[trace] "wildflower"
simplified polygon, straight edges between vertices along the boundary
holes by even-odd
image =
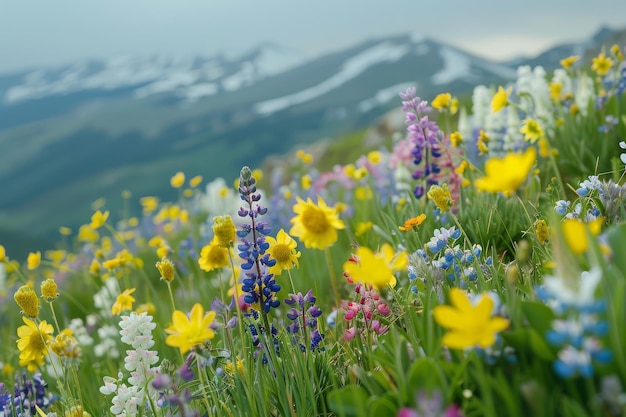
[[[306,352],[307,348],[313,351],[320,349],[320,345],[325,336],[319,332],[317,318],[323,314],[322,310],[316,305],[316,298],[310,289],[304,296],[300,293],[296,294],[289,294],[289,298],[285,299],[285,304],[292,306],[286,316],[292,321],[287,327],[286,331],[292,335],[292,342],[299,347],[302,352]]]
[[[610,58],[606,57],[604,53],[600,53],[598,56],[592,59],[592,64],[591,69],[597,73],[598,75],[602,76],[606,75],[613,65],[614,61]]]
[[[182,187],[185,181],[185,175],[184,173],[179,171],[175,175],[171,177],[170,181],[170,185],[174,188],[178,188]]]
[[[228,249],[221,247],[215,239],[208,245],[205,245],[201,250],[200,257],[198,263],[201,269],[208,272],[218,268],[222,268],[227,266],[229,262],[228,253]]]
[[[136,308],[135,313],[140,314],[145,313],[150,316],[154,316],[156,312],[156,307],[153,303],[149,302],[141,304]]]
[[[27,366],[29,371],[33,372],[39,366],[43,365],[44,361],[44,357],[48,354],[47,342],[52,339],[53,327],[44,320],[39,323],[39,326],[33,321],[23,316],[23,321],[25,325],[21,326],[16,330],[19,338],[17,341],[17,346],[20,352],[19,359],[20,366]]]
[[[544,138],[544,133],[542,128],[540,124],[536,120],[532,119],[526,119],[522,122],[523,125],[519,132],[525,135],[525,140],[530,142],[534,144],[538,140]]]
[[[491,102],[491,108],[493,113],[498,112],[508,105],[508,98],[512,90],[511,86],[506,90],[501,86],[499,86],[498,89]]]
[[[328,207],[325,201],[318,195],[317,206],[309,197],[305,203],[300,197],[295,197],[297,202],[292,209],[297,215],[291,219],[292,227],[289,233],[304,242],[306,248],[311,248],[324,249],[335,243],[338,237],[337,231],[345,228],[343,221],[339,219],[337,213],[332,207]]]
[[[29,270],[33,270],[37,268],[40,264],[41,260],[41,253],[42,252],[39,251],[35,252],[30,252],[27,258],[27,265]]]
[[[103,226],[106,222],[109,216],[109,211],[106,211],[103,213],[99,210],[92,215],[90,225],[89,225],[91,229],[95,230]]]
[[[575,104],[572,104],[569,110],[570,115],[573,116],[574,116],[580,112],[579,106],[578,105],[574,103]]]
[[[523,153],[510,153],[502,158],[490,158],[485,164],[485,170],[486,176],[476,179],[474,183],[477,189],[493,193],[497,192],[501,192],[507,196],[512,195],[521,185],[526,179],[536,159],[536,148],[530,147]]]
[[[380,163],[382,159],[382,155],[380,151],[374,150],[376,151],[371,151],[367,154],[367,158],[369,162],[375,165]]]
[[[406,220],[403,226],[398,226],[398,229],[402,231],[407,231],[412,230],[422,224],[426,218],[426,214],[421,214],[417,216]]]
[[[173,263],[166,257],[162,257],[162,259],[156,263],[156,267],[161,275],[161,279],[171,283],[174,279],[175,275],[175,271]]]
[[[176,347],[180,349],[181,354],[184,354],[194,347],[214,338],[214,332],[211,326],[215,317],[216,313],[211,311],[204,313],[204,309],[201,304],[197,303],[192,308],[189,317],[180,310],[175,310],[172,315],[172,324],[165,330],[169,335],[166,339],[166,344],[172,347]]]
[[[509,321],[500,317],[491,318],[494,302],[486,293],[482,295],[475,306],[471,304],[465,292],[457,288],[451,288],[449,295],[453,306],[441,305],[434,308],[433,315],[438,324],[449,330],[442,338],[442,344],[453,349],[460,349],[471,348],[477,345],[482,348],[488,348],[496,342],[496,334],[508,327]]]
[[[438,95],[433,100],[431,104],[433,108],[435,108],[439,110],[446,108],[450,105],[451,99],[452,97],[450,93],[442,93]]]
[[[6,251],[4,246],[2,245],[0,245],[0,263],[2,263],[6,261],[7,260],[6,255]]]
[[[112,314],[117,315],[121,314],[124,311],[128,310],[132,310],[132,305],[134,301],[135,303],[135,298],[131,294],[137,289],[133,288],[132,289],[128,289],[118,296],[116,300],[111,309]]]
[[[64,236],[68,236],[71,235],[72,231],[72,229],[68,227],[62,227],[64,226],[60,227],[59,228],[59,233]]]
[[[312,184],[312,179],[310,175],[306,174],[301,177],[301,186],[303,190],[309,190]]]
[[[42,298],[49,302],[55,300],[58,296],[57,289],[57,285],[54,279],[47,279],[42,282],[41,287]]]
[[[159,200],[157,197],[149,196],[145,196],[147,197],[143,197],[139,200],[142,207],[143,214],[145,215],[149,215],[155,211],[158,208]]]
[[[302,254],[296,250],[297,242],[282,229],[280,229],[275,239],[269,235],[265,237],[266,241],[269,245],[268,251],[271,257],[276,260],[276,264],[269,268],[268,272],[275,275],[279,275],[284,270],[292,269],[294,264],[297,268],[299,265],[298,259]]]
[[[452,207],[453,203],[452,198],[446,182],[442,186],[432,185],[427,194],[428,199],[432,200],[440,211],[444,213]]]
[[[560,61],[561,66],[565,69],[570,69],[573,65],[576,62],[581,58],[578,56],[570,56],[566,58],[565,58]]]
[[[346,274],[355,282],[360,282],[378,289],[387,286],[394,287],[396,284],[396,279],[393,273],[392,269],[384,255],[380,253],[375,253],[369,248],[361,246],[357,250],[354,256],[354,260],[350,260],[344,263],[343,268]]]
[[[550,237],[549,229],[548,229],[546,221],[542,219],[539,219],[534,222],[536,236],[540,244],[544,244],[547,243]]]
[[[463,143],[463,138],[461,133],[457,131],[454,132],[450,134],[450,139],[452,146],[456,148],[456,147],[461,146],[459,145]]]
[[[577,219],[565,219],[562,223],[562,227],[566,242],[571,250],[576,254],[581,254],[586,252],[589,246],[589,241],[587,235],[589,233],[593,236],[597,236],[601,230],[601,226],[604,220],[601,218],[600,218],[588,223],[583,222]]]
[[[36,294],[31,287],[27,285],[22,285],[14,295],[14,299],[25,315],[29,317],[34,318],[38,316],[39,310],[39,299]]]
[[[391,268],[393,272],[402,271],[406,269],[408,265],[408,255],[406,251],[402,251],[396,254],[392,246],[385,242],[380,248],[377,254],[382,257],[387,263]]]
[[[202,182],[203,178],[201,175],[197,175],[190,179],[189,184],[189,185],[191,188],[195,188]]]
[[[355,237],[359,237],[363,235],[373,228],[373,223],[369,221],[366,222],[361,222],[357,223],[355,233]]]
[[[561,83],[557,82],[553,82],[549,84],[549,88],[550,96],[551,100],[559,102],[558,101],[560,100],[563,87]]]
[[[548,158],[550,154],[550,149],[548,141],[545,138],[541,138],[538,143],[539,151],[539,155],[543,158]]]
[[[213,229],[214,237],[220,247],[228,248],[232,247],[236,239],[236,228],[231,217],[228,215],[220,216],[214,217],[212,229]]]
[[[490,142],[490,137],[487,135],[485,131],[481,129],[479,133],[479,137],[477,141],[477,147],[480,153],[482,154],[486,154],[490,151],[489,150],[486,144]]]

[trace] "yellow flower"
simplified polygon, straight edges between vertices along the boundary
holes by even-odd
[[[109,211],[105,211],[103,214],[100,210],[97,210],[92,216],[90,225],[91,229],[95,230],[103,226],[106,222],[109,216]]]
[[[47,342],[52,339],[53,327],[44,320],[39,323],[39,326],[33,321],[23,316],[23,321],[26,325],[20,326],[17,330],[17,334],[19,338],[17,341],[17,346],[20,352],[19,361],[20,366],[26,366],[30,372],[34,372],[38,367],[44,365],[44,358],[48,353]]]
[[[587,235],[588,233],[595,237],[600,233],[602,224],[604,220],[601,217],[591,222],[586,223],[576,219],[567,219],[562,222],[562,228],[566,242],[570,249],[576,254],[581,254],[586,252],[589,246],[589,241]]]
[[[228,214],[223,216],[218,216],[214,217],[212,229],[214,234],[214,238],[217,242],[219,246],[223,247],[228,248],[233,246],[237,238],[236,233],[237,231],[234,223],[232,219]]]
[[[301,160],[306,164],[311,163],[313,158],[311,154],[307,153],[306,152],[302,150],[298,150],[296,154],[297,158]]]
[[[598,75],[602,76],[606,75],[613,66],[614,62],[611,58],[606,57],[604,53],[600,53],[598,56],[592,59],[592,68]]]
[[[171,177],[170,181],[170,185],[174,188],[179,188],[183,186],[185,181],[185,175],[183,172],[179,171]]]
[[[328,207],[325,201],[319,195],[317,206],[309,197],[305,203],[300,197],[296,197],[297,203],[293,206],[293,210],[296,215],[290,220],[293,225],[288,234],[299,238],[307,248],[325,249],[335,243],[338,237],[337,230],[345,229],[345,224],[339,218],[335,209]]]
[[[356,168],[353,164],[349,164],[345,166],[343,170],[345,175],[350,178],[353,178],[355,174]]]
[[[205,314],[202,305],[196,303],[192,308],[189,317],[180,310],[175,310],[172,315],[172,324],[165,330],[169,335],[166,339],[166,344],[172,347],[176,347],[180,349],[181,354],[188,352],[192,347],[203,344],[207,341],[214,338],[214,331],[210,327],[217,313],[210,311]]]
[[[254,169],[252,172],[252,177],[256,180],[257,184],[261,181],[263,177],[263,173],[261,169]]]
[[[30,252],[27,258],[27,266],[29,270],[33,270],[37,268],[40,265],[41,261],[41,253],[42,252],[39,251],[35,252]]]
[[[164,256],[161,260],[156,263],[156,267],[161,275],[161,279],[171,283],[174,280],[175,274],[175,269],[173,264],[170,260],[165,257]]]
[[[375,165],[376,165],[380,163],[382,159],[382,155],[380,151],[374,150],[376,151],[371,151],[367,154],[367,158],[369,162]]]
[[[492,97],[491,106],[492,112],[494,113],[498,112],[508,105],[508,98],[512,90],[511,86],[506,90],[501,86],[499,86],[497,91],[493,98]]]
[[[276,264],[274,266],[270,267],[268,272],[275,275],[279,275],[284,270],[290,270],[294,266],[299,267],[299,263],[298,258],[302,255],[297,249],[297,242],[282,229],[280,229],[275,239],[270,236],[266,236],[266,241],[270,244],[268,251],[272,259],[276,260]]]
[[[239,375],[243,375],[244,373],[244,364],[243,359],[237,358],[236,364],[236,368],[235,366],[232,361],[228,361],[224,366],[224,371],[228,374],[232,376],[234,375],[236,369],[236,370]]]
[[[457,147],[461,144],[463,143],[463,138],[461,133],[457,131],[454,132],[450,134],[450,139],[452,146],[456,148]]]
[[[548,227],[546,221],[542,219],[539,219],[534,222],[535,232],[536,236],[540,244],[544,245],[543,244],[547,243],[550,237],[550,232]]]
[[[132,288],[126,290],[117,297],[116,301],[113,305],[111,310],[112,314],[117,315],[121,314],[124,311],[128,310],[132,310],[132,305],[135,301],[135,298],[131,294],[137,289]]]
[[[433,108],[440,110],[448,107],[450,103],[452,97],[450,93],[444,93],[437,95],[433,100],[431,104]]]
[[[570,56],[566,58],[565,58],[560,61],[561,66],[565,69],[570,69],[573,65],[576,62],[581,58],[578,56]]]
[[[197,187],[201,182],[202,182],[203,178],[201,175],[197,175],[190,179],[189,184],[190,187],[193,188]]]
[[[484,130],[480,130],[479,135],[479,137],[477,141],[477,147],[481,155],[482,154],[486,154],[490,151],[489,150],[486,144],[490,141],[490,137],[488,136]]]
[[[360,167],[354,171],[353,178],[358,181],[364,178],[368,175],[368,172],[366,167]]]
[[[530,142],[533,144],[538,140],[544,138],[544,133],[542,128],[540,124],[536,120],[532,119],[526,119],[522,122],[523,125],[519,132],[525,135],[525,140]]]
[[[502,158],[490,158],[485,164],[485,170],[486,176],[476,179],[474,183],[477,189],[494,193],[500,192],[508,196],[512,195],[521,185],[526,179],[536,160],[536,148],[530,147],[523,153],[510,153]]]
[[[49,278],[43,281],[41,285],[41,293],[43,299],[49,302],[55,300],[58,296],[57,289],[57,285],[54,279]]]
[[[148,314],[146,315],[154,316],[156,309],[155,305],[153,303],[147,302],[149,303],[140,304],[135,311],[136,311],[137,314],[140,314],[144,312]]]
[[[34,318],[38,316],[39,308],[39,299],[35,292],[29,285],[22,285],[14,295],[14,299],[25,315]]]
[[[579,113],[580,110],[578,105],[576,104],[572,104],[569,110],[570,115],[573,116],[574,116]]]
[[[0,263],[5,262],[7,258],[6,257],[6,251],[4,246],[2,245],[0,245]]]
[[[72,231],[71,228],[67,227],[60,227],[59,229],[59,233],[62,235],[67,236],[71,235]]]
[[[89,268],[89,272],[94,275],[99,275],[101,270],[101,267],[99,263],[96,259],[93,259],[91,263]]]
[[[301,186],[303,190],[307,190],[311,187],[312,183],[312,179],[310,175],[306,174],[301,177]]]
[[[444,213],[449,210],[452,206],[453,202],[447,183],[444,183],[442,186],[432,185],[427,194],[427,198],[433,201],[442,213]]]
[[[554,101],[559,101],[561,97],[562,89],[562,85],[557,82],[553,82],[549,84],[550,98]]]
[[[366,233],[367,232],[372,229],[373,225],[374,224],[370,221],[366,222],[359,222],[356,226],[355,236],[359,237]]]
[[[406,220],[403,226],[399,226],[398,229],[402,231],[408,231],[413,229],[417,227],[423,223],[426,218],[426,214],[421,214],[417,216]]]
[[[142,209],[144,215],[148,215],[152,213],[158,208],[159,200],[157,197],[150,196],[146,196],[139,199]]]
[[[384,254],[380,253],[375,254],[371,249],[362,246],[357,249],[355,256],[350,260],[344,263],[343,268],[345,272],[353,281],[362,283],[378,289],[388,286],[393,287],[396,285],[396,280],[391,267]]]
[[[478,346],[484,349],[493,345],[496,340],[496,334],[508,327],[509,321],[500,317],[492,317],[493,301],[487,294],[483,294],[475,306],[471,304],[465,292],[457,288],[451,288],[449,294],[453,307],[445,305],[436,306],[433,311],[435,321],[441,326],[449,330],[443,337],[441,341],[443,345],[453,349],[464,349]]]
[[[393,272],[405,270],[408,266],[408,254],[405,250],[398,253],[396,253],[390,244],[384,243],[379,250],[377,254],[383,258],[391,268]]]
[[[354,194],[356,199],[360,201],[364,201],[369,200],[373,198],[373,193],[370,187],[368,186],[360,186],[355,189]]]
[[[548,141],[545,138],[541,138],[538,143],[539,151],[539,155],[543,158],[548,158],[550,154],[550,149]]]
[[[451,115],[455,115],[458,111],[459,105],[459,101],[457,97],[453,98],[452,99],[449,106]]]
[[[229,263],[228,253],[228,249],[224,248],[214,239],[209,245],[205,245],[201,250],[200,257],[198,263],[201,269],[208,272],[218,268],[226,267]]]

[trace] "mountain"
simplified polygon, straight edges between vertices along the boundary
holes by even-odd
[[[626,29],[622,30],[617,30],[604,26],[599,29],[591,38],[575,42],[569,42],[556,45],[533,57],[522,57],[503,62],[502,64],[511,67],[517,67],[521,65],[528,65],[532,67],[539,66],[549,69],[553,69],[560,66],[560,60],[566,57],[574,55],[588,58],[592,56],[596,56],[601,46],[606,45],[611,45],[615,43],[623,44],[623,42],[618,42],[620,38],[623,39],[626,33]]]
[[[76,226],[87,222],[91,213],[90,202],[104,197],[113,213],[121,206],[121,190],[130,190],[134,196],[155,195],[164,198],[175,198],[177,193],[169,187],[169,178],[179,169],[190,175],[202,174],[207,180],[220,176],[234,180],[242,165],[259,166],[268,155],[282,155],[296,147],[366,127],[390,109],[399,106],[398,92],[415,85],[419,95],[430,101],[439,92],[467,93],[477,84],[501,83],[515,76],[515,68],[483,59],[432,39],[416,35],[403,35],[366,41],[356,46],[308,60],[296,52],[271,44],[264,44],[239,57],[199,56],[186,58],[150,57],[120,57],[108,60],[93,60],[52,68],[40,68],[0,76],[0,181],[3,185],[0,201],[0,242],[7,241],[10,232],[33,236],[54,234],[59,226]]]

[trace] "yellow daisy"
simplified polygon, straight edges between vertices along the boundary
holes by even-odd
[[[266,236],[266,241],[270,244],[268,251],[272,259],[276,260],[276,264],[268,269],[270,274],[279,275],[284,270],[288,270],[293,268],[293,266],[299,267],[299,263],[298,259],[301,255],[301,252],[297,251],[297,242],[282,229],[281,228],[277,234],[276,239],[270,236]]]
[[[16,330],[19,338],[17,341],[17,346],[20,352],[19,359],[20,366],[26,366],[30,372],[34,372],[38,367],[44,365],[44,358],[48,353],[47,342],[52,339],[53,327],[44,320],[40,322],[38,327],[33,320],[23,317],[23,321],[25,325],[21,326]]]
[[[328,206],[324,200],[318,196],[318,202],[317,206],[309,197],[306,202],[297,196],[296,198],[297,202],[292,209],[296,215],[291,219],[292,227],[289,233],[294,236],[299,238],[307,248],[325,249],[335,243],[338,237],[337,230],[345,229],[345,224],[339,218],[337,212],[334,208]]]

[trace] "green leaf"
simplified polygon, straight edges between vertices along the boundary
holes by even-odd
[[[545,335],[547,331],[551,328],[551,323],[554,318],[554,313],[549,307],[542,303],[529,301],[524,301],[521,306],[524,315],[533,329],[534,329],[541,335]]]
[[[534,353],[540,358],[548,361],[552,361],[556,359],[556,355],[553,349],[549,346],[545,340],[538,332],[534,330],[530,330],[529,333],[530,346]]]
[[[447,386],[445,376],[442,372],[442,368],[434,359],[427,357],[421,357],[411,367],[409,371],[408,384],[415,393],[421,389],[427,389],[438,388],[442,389]]]
[[[353,385],[343,387],[345,388],[331,392],[328,396],[328,403],[331,410],[339,416],[344,416],[348,417],[357,416],[363,416],[368,414],[366,404],[367,404],[368,396],[364,389],[359,386]]]
[[[612,249],[614,254],[620,253],[626,245],[626,224],[622,224],[618,226],[610,228],[610,229],[607,233],[607,238],[609,245]],[[626,257],[622,256],[613,256],[612,260],[616,265],[620,271],[626,271]]]
[[[389,399],[390,395],[386,395],[388,396],[372,399],[368,402],[369,416],[371,417],[396,416],[398,409],[398,405]]]

